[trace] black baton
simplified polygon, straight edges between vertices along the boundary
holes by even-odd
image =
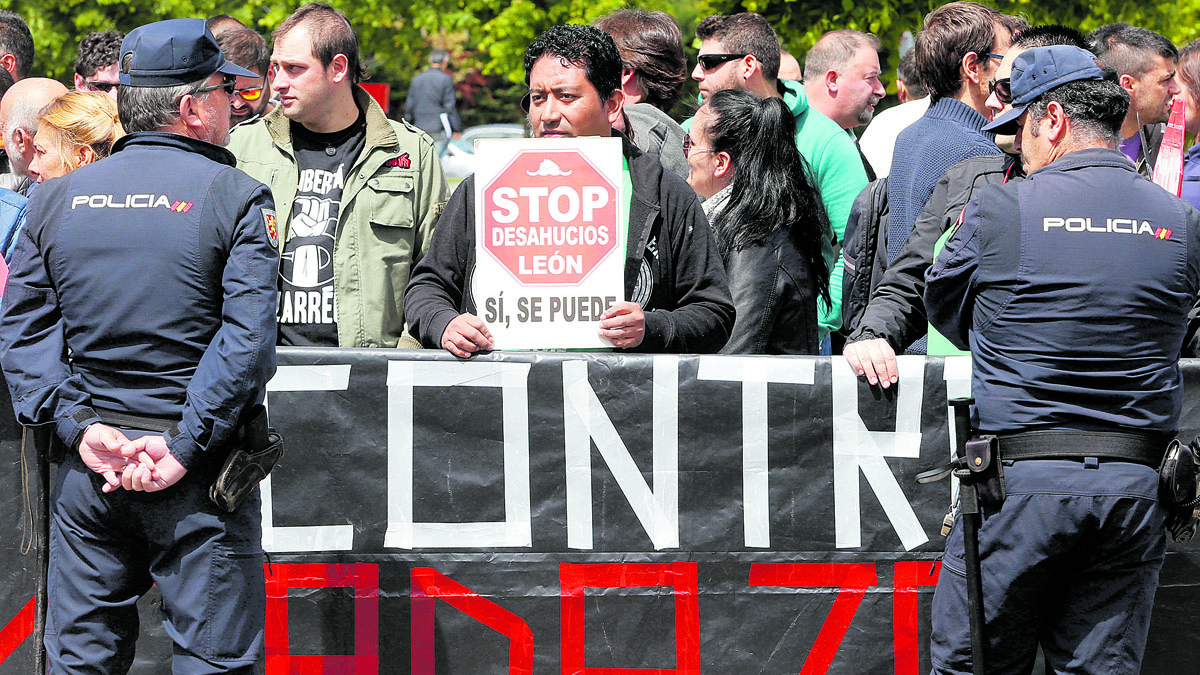
[[[976,475],[965,465],[968,457],[967,444],[970,439],[970,407],[974,402],[974,398],[959,398],[949,401],[954,410],[957,461],[962,463],[953,472],[960,482],[959,493],[960,512],[963,534],[972,661],[974,675],[985,675],[984,609],[978,532],[981,524],[981,513],[976,485]]]
[[[55,434],[53,426],[29,427],[29,433],[33,440],[37,480],[37,505],[38,511],[35,516],[36,528],[37,573],[36,588],[34,638],[35,674],[44,675],[48,672],[47,655],[44,641],[48,600],[48,568],[50,541],[50,503],[51,499],[50,478],[51,467],[49,459]]]

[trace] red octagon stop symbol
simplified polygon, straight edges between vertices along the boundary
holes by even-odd
[[[484,249],[523,284],[577,284],[587,277],[618,245],[617,212],[618,189],[577,150],[523,150],[482,190]]]

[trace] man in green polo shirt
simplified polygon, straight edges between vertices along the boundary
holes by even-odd
[[[795,116],[797,148],[808,164],[814,183],[818,188],[833,231],[833,239],[826,248],[826,261],[831,270],[830,291],[831,306],[818,302],[818,318],[821,339],[841,326],[841,298],[843,269],[840,255],[835,257],[833,246],[842,241],[851,206],[868,181],[862,159],[854,142],[841,126],[811,106],[802,83],[779,80],[780,46],[774,30],[762,16],[750,12],[727,16],[715,15],[707,17],[697,26],[696,35],[701,42],[697,66],[692,72],[692,78],[697,80],[702,97],[726,88],[743,88],[760,97],[781,97]],[[690,119],[682,126],[690,128]]]

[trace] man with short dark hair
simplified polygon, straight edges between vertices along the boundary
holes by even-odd
[[[1134,162],[1140,174],[1148,177],[1152,175],[1164,131],[1163,125],[1169,118],[1172,100],[1182,92],[1176,77],[1177,49],[1168,39],[1152,31],[1122,22],[1101,26],[1089,36],[1101,66],[1116,73],[1120,84],[1130,96],[1130,107],[1121,129],[1122,141],[1120,150]]]
[[[15,83],[28,76],[33,67],[35,58],[34,44],[31,32],[26,22],[17,14],[4,10],[0,10],[0,65],[11,74]]]
[[[1012,33],[1024,27],[1024,23],[975,2],[952,2],[936,9],[927,16],[914,46],[917,71],[922,82],[930,91],[930,107],[921,118],[900,132],[895,145],[887,186],[889,217],[886,252],[889,265],[903,248],[918,214],[930,196],[937,181],[950,166],[971,157],[998,154],[993,135],[981,130],[992,115],[986,105],[989,94],[988,82],[1009,47]],[[922,338],[910,348],[912,353],[924,353],[925,342]]]
[[[228,140],[228,99],[234,77],[247,72],[225,61],[202,19],[175,19],[135,28],[122,44],[118,111],[127,134],[115,143],[111,157],[43,184],[29,201],[28,222],[19,235],[0,317],[0,358],[18,420],[24,425],[49,425],[64,447],[51,506],[48,606],[45,639],[49,673],[126,673],[134,661],[139,599],[155,585],[161,593],[164,630],[174,643],[172,672],[190,674],[251,673],[262,654],[265,607],[260,499],[256,489],[232,513],[214,504],[209,492],[249,412],[262,401],[275,367],[274,273],[279,260],[271,241],[275,214],[268,189],[234,168],[234,156],[220,146]]]
[[[623,146],[628,184],[632,187],[625,264],[625,301],[615,303],[601,315],[599,334],[619,349],[653,353],[712,353],[724,346],[732,327],[734,312],[721,258],[695,192],[679,176],[664,170],[658,160],[626,141]],[[622,107],[621,58],[612,37],[593,26],[553,26],[536,39],[525,51],[525,69],[529,90],[529,122],[535,138],[611,136]],[[442,348],[461,358],[493,348],[491,331],[478,315],[471,283],[476,260],[474,175],[457,188],[439,222],[427,256],[417,265],[406,295],[406,315],[414,335],[428,348]]]
[[[681,29],[673,18],[664,12],[628,9],[614,11],[595,20],[593,24],[613,37],[621,56],[623,65],[621,83],[624,96],[623,113],[614,126],[645,152],[657,154],[665,167],[686,179],[689,168],[683,149],[684,130],[668,115],[680,99],[687,76]]]
[[[410,85],[405,104],[405,119],[428,134],[434,139],[439,155],[451,138],[459,138],[462,130],[462,122],[457,110],[455,100],[455,88],[453,79],[448,72],[449,53],[445,50],[435,48],[430,51],[428,68],[414,77]]]
[[[831,225],[833,238],[826,248],[826,260],[831,269],[830,292],[831,306],[818,302],[819,335],[822,339],[841,326],[841,292],[843,268],[841,259],[834,259],[833,245],[842,241],[853,201],[869,180],[862,159],[854,142],[839,124],[814,108],[802,83],[777,80],[781,54],[779,41],[773,29],[764,17],[750,12],[727,16],[716,15],[705,18],[696,28],[696,36],[701,42],[697,67],[691,72],[703,95],[727,88],[745,89],[761,97],[782,97],[794,115],[797,129],[795,137],[797,148],[808,163]],[[685,131],[690,125],[690,120],[683,124]]]
[[[264,116],[273,110],[272,93],[268,76],[270,53],[262,36],[250,29],[234,29],[224,31],[216,38],[224,56],[232,62],[256,74],[256,77],[238,77],[231,105],[231,122],[233,126],[254,120]]]
[[[881,70],[878,57],[879,39],[875,35],[853,30],[838,30],[825,33],[808,52],[805,63],[804,82],[810,105],[848,130],[871,122],[876,106],[886,93],[880,78]]]
[[[118,81],[118,60],[120,45],[125,36],[122,32],[114,30],[90,33],[81,40],[75,65],[74,84],[76,91],[96,91],[108,94],[116,101]]]
[[[270,83],[280,98],[280,105],[266,117],[234,128],[231,146],[242,170],[270,185],[280,211],[279,323],[281,344],[352,347],[396,347],[404,331],[402,299],[412,265],[424,255],[448,189],[432,140],[417,128],[391,119],[358,83],[365,74],[356,33],[346,16],[326,3],[304,4],[275,30]]]
[[[986,187],[968,204],[964,220],[928,274],[925,300],[932,323],[953,343],[972,352],[973,415],[978,433],[996,436],[994,456],[1004,488],[983,495],[978,557],[982,570],[985,654],[971,654],[962,518],[955,517],[933,601],[931,657],[934,673],[969,673],[981,658],[988,674],[1030,673],[1040,646],[1049,673],[1139,673],[1166,542],[1158,468],[1179,425],[1183,384],[1178,362],[1188,313],[1200,288],[1200,212],[1138,175],[1117,148],[1128,105],[1127,93],[1105,77],[1090,51],[1059,45],[1026,51],[1014,59],[1011,75],[1012,109],[986,128],[999,134],[1014,130],[1027,178],[1020,184]]]

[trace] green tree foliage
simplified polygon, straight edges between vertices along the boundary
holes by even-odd
[[[0,7],[16,12],[26,19],[34,35],[37,58],[35,73],[67,82],[71,78],[79,39],[90,31],[115,29],[127,32],[139,25],[168,18],[205,17],[220,13],[229,14],[264,34],[269,34],[298,4],[285,4],[261,0],[245,0],[238,2],[205,0],[0,0]],[[408,80],[428,50],[426,34],[438,31],[439,16],[431,4],[378,0],[335,0],[332,4],[347,13],[359,32],[366,61],[372,72],[381,81]]]
[[[881,38],[890,68],[885,66],[885,71],[894,73],[898,61],[897,46],[904,31],[918,32],[926,14],[944,3],[919,0],[704,0],[703,14],[729,14],[746,11],[761,13],[774,25],[785,47],[802,59],[803,55],[822,34],[830,30],[846,28],[874,33]],[[1130,0],[1057,0],[1053,2],[1036,2],[1032,0],[998,0],[985,3],[1007,14],[1021,15],[1033,24],[1060,23],[1078,28],[1086,33],[1102,25],[1122,20],[1157,31],[1181,45],[1200,34],[1200,28],[1192,21],[1180,21],[1180,17],[1195,16],[1200,6],[1200,0],[1152,0],[1145,2]]]
[[[374,81],[390,83],[397,98],[402,98],[413,75],[425,68],[425,59],[432,46],[447,48],[455,57],[454,65],[461,79],[476,71],[488,77],[481,97],[496,122],[520,117],[515,104],[522,94],[513,88],[524,80],[522,55],[526,46],[543,30],[558,23],[583,23],[625,4],[624,0],[429,0],[418,2],[403,0],[332,0],[331,4],[345,12],[359,32],[364,58]],[[116,29],[127,32],[139,25],[168,18],[205,17],[226,12],[266,36],[302,3],[280,3],[267,0],[87,0],[0,0],[0,7],[19,13],[29,24],[34,35],[37,60],[33,73],[70,83],[79,39],[91,31]]]
[[[392,84],[394,104],[401,100],[413,75],[422,70],[430,47],[448,48],[458,78],[480,109],[467,114],[474,122],[517,121],[521,118],[515,104],[523,92],[523,50],[539,33],[554,24],[587,22],[607,12],[629,5],[667,11],[679,21],[694,64],[693,33],[699,19],[709,14],[754,11],[764,14],[776,27],[786,48],[801,56],[824,31],[850,27],[879,34],[892,71],[897,62],[896,47],[903,30],[917,31],[925,14],[942,3],[925,0],[705,0],[698,4],[688,0],[353,0],[332,0],[331,4],[346,12],[360,33],[364,57],[375,81]],[[115,28],[126,32],[141,24],[168,18],[203,17],[226,12],[266,35],[300,4],[263,0],[0,0],[0,7],[19,13],[28,21],[34,34],[37,57],[34,73],[70,82],[79,39],[88,32]],[[1136,2],[1132,0],[1064,0],[1050,3],[1027,0],[999,0],[993,4],[1003,12],[1022,14],[1033,23],[1060,22],[1087,30],[1120,19],[1161,32],[1180,44],[1200,34],[1194,22],[1178,21],[1179,17],[1195,16],[1200,0]]]

